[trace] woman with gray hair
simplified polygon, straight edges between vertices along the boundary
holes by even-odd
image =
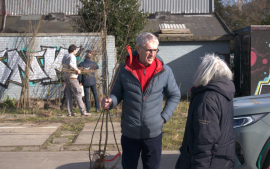
[[[181,153],[176,164],[175,169],[215,169],[219,168],[226,169],[233,169],[234,165],[234,151],[235,147],[234,143],[233,126],[233,100],[235,89],[232,79],[232,73],[225,62],[213,54],[208,54],[203,59],[194,76],[194,81],[195,87],[192,88],[191,100],[187,119],[185,132],[183,142],[180,149]]]

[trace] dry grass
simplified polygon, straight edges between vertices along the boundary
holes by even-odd
[[[163,126],[163,150],[178,150],[180,147],[182,143],[184,134],[187,116],[188,112],[189,102],[187,101],[181,101],[178,105],[173,115],[169,121]]]

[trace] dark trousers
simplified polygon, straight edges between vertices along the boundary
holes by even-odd
[[[65,109],[64,108],[66,105],[66,98],[65,91],[66,93],[65,89],[66,91],[66,87],[64,90],[64,94],[62,99],[61,102],[61,107],[60,105],[61,109]]]
[[[93,94],[95,101],[95,105],[97,110],[98,109],[100,108],[97,94],[96,85],[92,86],[84,86],[84,92],[85,96],[84,97],[87,110],[87,112],[90,112],[90,108],[89,95],[89,89],[90,87]]]
[[[137,169],[138,163],[139,158],[141,153],[141,157],[143,165],[143,169],[159,169],[161,157],[162,145],[162,132],[160,135],[154,138],[146,139],[132,139],[122,135],[121,139],[122,151],[123,149],[122,156],[122,163],[123,169]]]

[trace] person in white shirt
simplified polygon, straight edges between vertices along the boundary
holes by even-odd
[[[77,51],[76,50],[77,47],[74,45],[70,45],[68,49],[69,54],[66,54],[63,58],[62,62],[63,68],[63,74],[65,79],[66,87],[65,92],[67,100],[67,106],[68,116],[75,116],[76,114],[72,111],[73,109],[73,105],[72,94],[73,94],[77,101],[82,116],[88,116],[92,114],[86,112],[84,104],[82,100],[82,91],[77,78],[79,73],[80,75],[81,73],[81,71],[77,68],[76,59],[75,55]],[[76,71],[76,74],[72,72]]]

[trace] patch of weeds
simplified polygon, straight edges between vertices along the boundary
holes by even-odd
[[[13,151],[22,151],[23,150],[23,146],[20,146],[16,147],[17,148]]]
[[[42,146],[42,148],[44,148],[51,145],[54,138],[60,137],[61,133],[61,132],[62,131],[58,130],[52,134],[50,138],[46,140],[46,141]]]
[[[10,98],[7,94],[7,97],[4,99],[2,104],[0,104],[1,107],[11,108],[15,108],[16,107],[14,98]]]
[[[74,138],[75,140],[75,135],[73,136],[69,136],[68,139],[69,140],[67,144],[65,145],[67,146],[71,146],[73,142]]]
[[[60,119],[56,117],[52,117],[48,119],[51,121],[58,121]]]
[[[55,138],[60,137],[61,133],[61,131],[59,130],[55,132],[53,136]]]
[[[23,123],[28,122],[28,120],[27,119],[23,119],[17,118],[19,119],[11,120],[12,122]]]
[[[62,130],[68,131],[72,131],[76,133],[77,133],[82,130],[83,127],[85,123],[85,122],[82,118],[82,120],[73,121],[67,124],[62,124],[61,129]]]
[[[51,138],[50,138],[40,147],[43,149],[51,145],[53,139]]]
[[[79,108],[73,108],[73,112],[77,114],[81,114]]]
[[[62,110],[58,109],[60,110],[54,110],[53,115],[59,115],[57,114],[64,115],[62,114],[66,115],[67,114],[67,110]]]
[[[42,117],[28,117],[27,120],[30,121],[37,121]]]
[[[180,102],[177,107],[176,110],[171,118],[163,127],[163,137],[162,148],[165,150],[178,150],[182,144],[183,139],[184,135],[185,127],[187,118],[187,114],[188,110],[189,102]]]

